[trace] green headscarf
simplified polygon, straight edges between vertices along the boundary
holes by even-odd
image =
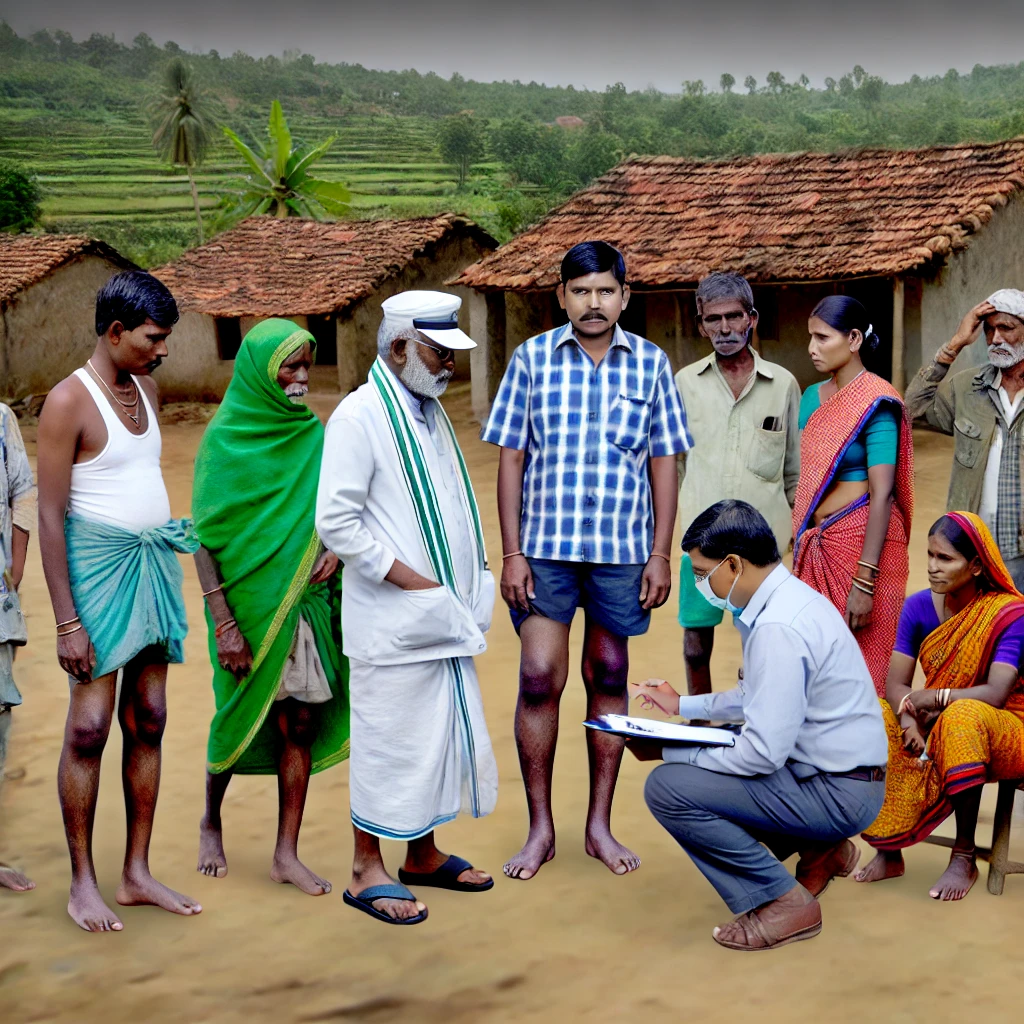
[[[315,354],[314,337],[289,320],[267,319],[248,332],[237,354],[233,376],[220,406],[204,434],[196,459],[192,506],[195,534],[219,566],[226,600],[255,657],[251,673],[240,683],[218,663],[213,621],[207,613],[216,707],[208,744],[209,770],[271,775],[277,771],[279,740],[276,726],[266,721],[279,689],[283,668],[294,643],[300,612],[315,634],[318,651],[335,699],[318,706],[317,736],[312,751],[313,772],[344,760],[348,752],[347,664],[341,653],[339,619],[340,580],[311,587],[308,579],[322,548],[315,530],[315,506],[324,434],[320,421],[308,407],[291,402],[276,379],[282,363],[307,342]]]

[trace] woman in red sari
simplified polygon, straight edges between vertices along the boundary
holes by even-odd
[[[830,375],[828,380],[807,389],[801,403],[801,470],[793,511],[795,574],[831,600],[855,634],[880,698],[884,696],[886,677],[909,572],[908,545],[913,507],[913,446],[909,419],[899,393],[886,381],[865,369],[860,354],[878,344],[863,304],[848,296],[832,295],[819,302],[809,318],[809,353],[817,371]]]

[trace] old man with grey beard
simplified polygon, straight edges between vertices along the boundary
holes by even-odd
[[[462,858],[438,852],[433,830],[465,811],[478,818],[495,807],[498,777],[472,657],[484,651],[494,600],[494,580],[487,568],[479,511],[453,427],[438,400],[453,377],[456,351],[476,347],[458,327],[459,297],[434,291],[409,291],[384,300],[377,357],[366,384],[344,399],[328,422],[317,501],[316,526],[323,543],[344,562],[342,604],[344,650],[350,661],[351,742],[350,799],[355,838],[352,878],[344,902],[387,924],[414,925],[426,919],[427,909],[406,885],[478,893],[493,887],[493,879]],[[397,884],[383,867],[380,839],[407,841],[407,855]]]
[[[684,475],[678,502],[683,533],[700,513],[722,499],[741,499],[751,504],[764,515],[774,534],[780,553],[788,549],[791,537],[791,509],[799,474],[799,386],[789,370],[763,359],[750,345],[759,318],[748,281],[737,273],[711,273],[698,284],[696,300],[700,334],[711,342],[714,353],[681,369],[675,377],[695,444],[684,456]],[[695,587],[688,554],[683,553],[680,577],[679,621],[684,630],[684,655],[688,691],[691,695],[711,693],[710,663],[715,628],[723,619],[723,611],[710,605]]]
[[[1022,499],[1022,474],[1024,409],[1024,290],[1000,289],[967,312],[952,339],[938,350],[932,362],[923,366],[906,390],[905,405],[911,417],[921,417],[956,440],[946,509],[976,512],[990,529],[1018,589],[1024,588],[1024,503]],[[957,355],[976,339],[980,330],[984,334],[987,356],[986,364],[946,376]]]

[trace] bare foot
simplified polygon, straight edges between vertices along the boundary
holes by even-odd
[[[905,869],[904,859],[901,851],[879,851],[866,866],[857,871],[853,877],[856,882],[874,882],[903,876]]]
[[[36,887],[35,883],[16,869],[8,865],[0,863],[0,887],[4,887],[16,892],[29,891]]]
[[[604,832],[588,831],[585,845],[586,853],[590,856],[600,860],[615,874],[622,875],[632,872],[640,866],[640,858],[627,848],[614,839],[610,832]]]
[[[381,898],[372,901],[373,908],[396,920],[406,920],[428,912],[426,905],[418,900],[412,901],[405,899]],[[353,896],[357,896],[366,889],[379,885],[396,884],[395,880],[390,877],[380,864],[366,871],[355,870],[347,891]]]
[[[531,831],[522,850],[503,865],[503,873],[512,879],[528,880],[534,876],[544,864],[552,860],[555,855],[555,842],[553,833],[535,833]]]
[[[450,856],[434,849],[435,856],[428,860],[413,862],[408,855],[403,866],[403,871],[411,875],[422,874],[426,875],[431,874],[446,864]],[[458,882],[470,885],[482,885],[492,880],[492,876],[486,872],[474,867],[469,867],[460,872],[456,878]],[[414,885],[415,881],[407,884]]]
[[[77,886],[73,884],[68,905],[68,913],[78,926],[87,932],[119,931],[123,929],[123,924],[116,914],[108,908],[95,883],[84,883]]]
[[[331,892],[332,886],[330,882],[314,874],[296,857],[279,857],[275,855],[270,877],[273,881],[283,884],[288,883],[292,884],[308,895],[315,896],[324,895]]]
[[[204,817],[200,823],[200,838],[197,871],[209,877],[222,878],[226,876],[228,869],[223,847],[222,830],[211,827]]]
[[[945,901],[956,901],[964,898],[978,879],[978,871],[974,851],[960,851],[954,850],[951,855],[949,864],[946,870],[928,893],[933,899]]]
[[[148,872],[134,875],[123,874],[115,899],[121,906],[152,905],[183,916],[191,916],[201,913],[202,907],[198,902],[189,897],[174,891],[155,880]]]

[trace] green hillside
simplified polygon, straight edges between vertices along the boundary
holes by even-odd
[[[149,129],[141,114],[129,110],[97,115],[93,112],[61,113],[39,108],[0,106],[0,158],[12,159],[35,176],[43,191],[43,226],[49,230],[90,234],[106,239],[143,265],[154,265],[194,243],[196,229],[187,179],[181,170],[161,164],[151,148]],[[427,118],[355,115],[332,117],[288,113],[294,137],[317,140],[337,134],[335,146],[318,168],[319,176],[346,183],[352,193],[352,216],[361,218],[423,215],[446,211],[462,212],[486,222],[495,212],[495,201],[487,195],[497,164],[477,166],[469,189],[457,193],[453,170],[441,163],[434,149],[434,122]],[[225,139],[197,176],[205,223],[212,226],[223,191],[242,185],[232,151]],[[234,122],[252,136],[259,135],[262,125],[241,120]]]
[[[196,241],[188,183],[180,171],[161,164],[151,147],[142,102],[169,60],[184,59],[221,110],[220,121],[251,139],[262,139],[272,100],[280,100],[294,136],[313,143],[337,133],[337,142],[315,174],[350,186],[353,217],[412,216],[448,211],[467,214],[504,241],[630,153],[674,155],[702,159],[799,150],[832,151],[868,146],[898,148],[1001,139],[1024,134],[1024,63],[974,68],[889,84],[860,65],[814,89],[803,74],[791,82],[775,70],[760,81],[725,63],[718,84],[684,79],[679,93],[628,90],[618,82],[601,91],[520,82],[482,82],[415,71],[377,71],[354,64],[325,64],[298,52],[255,58],[245,53],[187,53],[171,40],[158,45],[145,34],[128,43],[96,33],[77,42],[65,31],[41,31],[23,39],[0,19],[0,159],[30,172],[42,188],[41,226],[51,230],[86,232],[105,239],[145,267],[165,261]],[[234,154],[222,139],[197,178],[206,232],[212,230],[223,193],[240,184]],[[474,135],[472,148],[442,161],[436,143],[445,129]],[[465,185],[458,187],[453,162],[471,163]]]

